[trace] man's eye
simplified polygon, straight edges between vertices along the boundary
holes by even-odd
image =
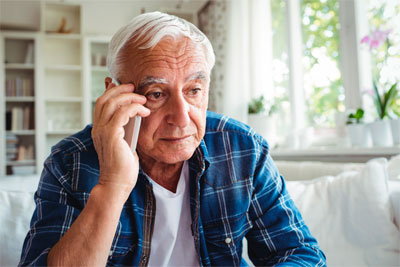
[[[198,95],[200,93],[201,89],[202,88],[193,88],[195,89],[191,89],[189,92],[190,95]]]
[[[149,93],[145,96],[148,98],[152,100],[154,100],[159,99],[162,95],[162,93],[160,92],[151,92],[153,93]]]

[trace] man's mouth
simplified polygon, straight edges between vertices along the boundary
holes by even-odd
[[[186,136],[178,137],[169,137],[159,138],[163,141],[172,142],[180,142],[185,141],[191,137],[193,135],[184,135]]]

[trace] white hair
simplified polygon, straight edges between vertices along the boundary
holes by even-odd
[[[211,44],[207,37],[193,24],[185,20],[172,15],[159,12],[151,12],[149,13],[145,13],[135,17],[126,25],[120,28],[114,35],[109,45],[109,49],[107,59],[107,66],[110,73],[113,78],[117,79],[120,71],[121,59],[120,52],[131,42],[137,42],[138,49],[149,49],[153,48],[165,37],[169,36],[173,38],[178,37],[187,37],[195,43],[202,44],[204,51],[206,60],[208,64],[210,72],[215,62],[215,55]]]

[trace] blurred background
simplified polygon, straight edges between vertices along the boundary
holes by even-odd
[[[216,53],[216,64],[212,73],[209,109],[227,115],[251,125],[268,140],[273,158],[284,160],[302,160],[306,159],[363,161],[371,157],[382,156],[388,157],[400,153],[400,93],[400,3],[396,0],[210,0],[143,1],[129,0],[41,0],[0,0],[0,147],[0,175],[39,173],[51,147],[61,139],[75,133],[91,122],[95,99],[104,91],[104,78],[109,74],[105,66],[108,44],[114,32],[136,15],[157,10],[181,17],[197,25],[210,39]]]

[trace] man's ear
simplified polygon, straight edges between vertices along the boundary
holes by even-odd
[[[109,86],[112,82],[112,78],[110,77],[106,77],[105,80],[105,89],[107,90]]]

